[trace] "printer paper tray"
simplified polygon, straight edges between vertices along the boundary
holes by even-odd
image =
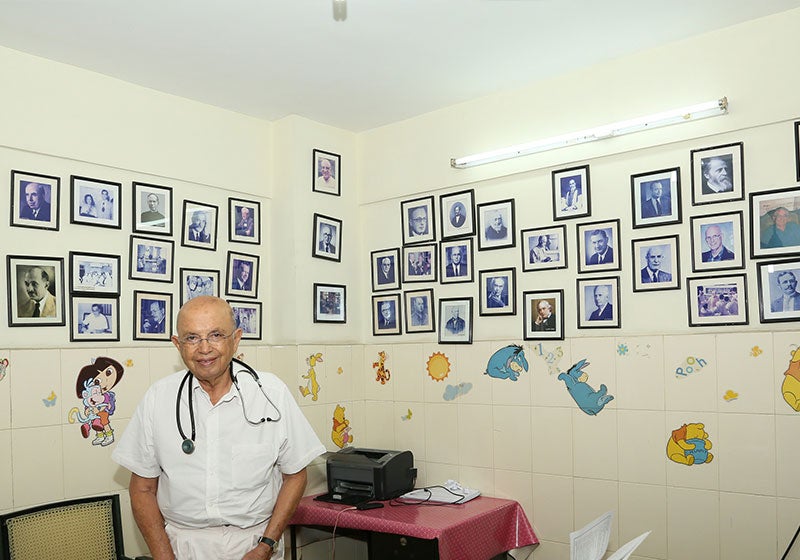
[[[331,493],[323,494],[314,498],[315,500],[333,503],[338,503],[348,505],[355,505],[372,500],[371,495],[357,494],[351,494],[335,492],[336,493]]]

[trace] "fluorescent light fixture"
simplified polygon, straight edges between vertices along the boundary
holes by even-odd
[[[631,133],[709,117],[723,115],[728,112],[727,96],[720,99],[650,115],[618,122],[598,127],[499,149],[458,158],[451,158],[451,168],[467,168],[573,145],[580,144]]]

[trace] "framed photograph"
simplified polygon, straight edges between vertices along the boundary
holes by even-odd
[[[227,300],[233,310],[236,327],[242,329],[242,340],[262,340],[262,302],[249,302],[243,301]]]
[[[133,182],[133,232],[171,236],[173,232],[172,219],[172,211],[173,191],[172,187],[154,185],[145,183]]]
[[[134,313],[133,340],[155,340],[170,341],[172,331],[172,293],[134,291]]]
[[[71,302],[70,342],[93,341],[119,341],[119,298],[105,298],[86,296],[72,296]]]
[[[70,292],[74,294],[78,293],[89,294],[101,294],[107,296],[120,296],[120,265],[121,259],[119,255],[111,255],[76,252],[71,251],[69,255],[70,271]]]
[[[621,269],[621,256],[619,239],[620,219],[581,224],[577,224],[578,255],[579,273],[612,271]]]
[[[566,225],[521,230],[522,271],[526,272],[538,270],[567,268],[566,233]]]
[[[477,204],[477,210],[479,226],[478,243],[479,251],[505,248],[516,246],[515,231],[515,199],[508,199],[489,203]]]
[[[427,282],[436,281],[437,277],[437,255],[436,251],[437,247],[435,244],[419,245],[403,247],[403,283]]]
[[[751,258],[775,257],[779,258],[800,253],[800,187],[789,188],[758,192],[750,194]]]
[[[372,295],[373,336],[387,335],[394,335],[401,334],[401,305],[400,294]]]
[[[632,262],[635,263],[633,269],[633,292],[680,289],[680,261],[679,240],[677,235],[656,238],[632,239]]]
[[[440,322],[438,340],[440,344],[472,344],[472,336],[473,298],[469,297],[467,298],[443,298],[439,300],[439,312]]]
[[[553,220],[563,220],[591,215],[590,180],[589,165],[585,165],[566,169],[552,171],[553,213]]]
[[[639,228],[682,223],[681,212],[680,167],[662,170],[639,174],[631,175],[633,228]]]
[[[428,196],[401,202],[401,210],[403,241],[403,245],[429,242],[436,240],[435,229],[435,218],[433,208],[434,200],[434,196]]]
[[[312,256],[318,258],[341,262],[342,221],[334,218],[315,213],[313,220],[313,237]]]
[[[760,319],[761,323],[796,321],[800,318],[800,292],[797,291],[798,279],[800,279],[800,260],[788,261],[759,263],[757,269]]]
[[[621,324],[621,318],[619,276],[613,277],[582,279],[577,279],[578,319],[578,329],[593,328],[619,328]]]
[[[528,340],[564,340],[564,290],[551,290],[549,291],[529,291],[523,292],[523,339]]]
[[[214,296],[219,297],[220,292],[219,285],[220,274],[218,270],[187,268],[179,268],[181,282],[180,301],[181,306],[193,298],[204,295]]]
[[[373,291],[395,290],[400,288],[401,269],[400,252],[399,248],[392,248],[371,252],[372,286]]]
[[[744,172],[743,143],[739,142],[706,148],[691,150],[692,188],[692,199],[693,205],[707,204],[744,199]]]
[[[236,242],[256,244],[260,244],[261,239],[260,232],[260,203],[256,201],[252,201],[233,198],[228,198],[229,214],[228,220],[229,226],[229,241]]]
[[[183,246],[215,251],[217,246],[218,207],[188,200],[183,201],[183,218],[181,244]]]
[[[796,169],[796,180],[800,183],[800,121],[796,121],[794,124],[795,151]]]
[[[329,323],[346,323],[346,286],[342,285],[324,284],[314,283],[313,287],[314,293],[314,316],[313,321],[316,323],[328,322]]]
[[[433,289],[425,289],[427,290],[408,291],[404,292],[405,308],[405,333],[435,332],[434,300]]]
[[[312,188],[313,192],[318,192],[331,195],[340,196],[341,192],[341,178],[340,173],[341,159],[340,155],[316,149],[313,149],[313,169]]]
[[[479,272],[480,306],[479,314],[483,316],[506,315],[516,315],[516,302],[515,297],[516,291],[515,274],[516,268],[504,268],[500,269],[483,270]]]
[[[40,229],[59,230],[59,212],[60,178],[58,177],[20,171],[12,170],[11,177],[10,226],[25,227]]]
[[[469,282],[473,282],[473,270],[474,266],[473,253],[473,238],[464,238],[459,240],[444,241],[440,242],[441,268],[440,280],[442,284]]]
[[[228,251],[227,258],[226,287],[225,294],[227,295],[254,298],[258,297],[259,256]]]
[[[174,242],[170,240],[157,239],[131,235],[130,240],[130,259],[129,278],[136,280],[147,280],[163,282],[173,282]]]
[[[746,274],[738,274],[726,276],[700,277],[687,277],[687,290],[689,313],[689,326],[748,325],[748,318],[746,284]]]
[[[8,303],[9,327],[62,326],[66,324],[65,315],[64,258],[22,255],[7,255]]]
[[[71,223],[110,228],[121,229],[121,217],[122,185],[119,183],[72,175],[70,179],[71,189]]]
[[[714,270],[727,270],[744,268],[743,221],[743,211],[732,212],[701,216],[691,217],[692,267],[693,272],[702,272]]]
[[[442,240],[450,239],[458,237],[475,235],[475,218],[474,189],[470,189],[454,193],[440,196],[440,218],[442,233]]]

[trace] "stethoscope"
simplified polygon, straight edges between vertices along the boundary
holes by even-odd
[[[240,360],[233,358],[229,366],[231,379],[239,395],[244,417],[249,424],[253,425],[257,425],[267,422],[274,422],[279,421],[282,417],[281,412],[271,400],[264,390],[258,375],[252,367]],[[194,453],[195,447],[196,429],[193,405],[193,392],[192,390],[194,375],[189,369],[182,380],[177,394],[176,405],[176,421],[178,430],[182,440],[181,449],[186,455]],[[263,417],[258,421],[254,421],[249,418],[246,411],[241,391],[238,382],[238,375],[233,375],[233,367],[234,363],[244,367],[246,372],[250,375],[257,384],[261,392],[273,408],[278,414],[278,418]],[[182,393],[188,379],[189,395],[188,404],[191,428],[191,437],[188,439],[182,428],[180,413],[180,406]]]

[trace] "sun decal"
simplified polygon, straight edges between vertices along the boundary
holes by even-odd
[[[447,357],[443,353],[437,352],[430,356],[427,362],[427,371],[429,376],[436,381],[442,381],[447,377],[450,372],[450,363]]]

